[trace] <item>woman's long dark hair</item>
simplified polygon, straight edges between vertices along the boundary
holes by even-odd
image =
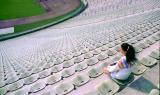
[[[138,59],[136,59],[135,51],[134,47],[131,45],[127,43],[123,43],[121,46],[122,49],[124,49],[122,50],[126,52],[126,60],[129,64],[129,62],[132,62]]]

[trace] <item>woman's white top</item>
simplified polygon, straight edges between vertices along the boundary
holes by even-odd
[[[127,62],[126,60],[126,56],[124,56],[118,61],[121,61],[122,65],[123,63],[124,68],[122,69],[121,70],[117,62],[115,65],[109,66],[107,67],[109,72],[111,73],[111,77],[116,79],[125,80],[128,78],[131,73],[131,68]]]

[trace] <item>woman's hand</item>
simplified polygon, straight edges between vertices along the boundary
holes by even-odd
[[[109,72],[107,67],[103,68],[103,73],[108,74],[110,74],[110,72]]]

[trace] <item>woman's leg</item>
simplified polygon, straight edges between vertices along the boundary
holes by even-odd
[[[113,74],[114,78],[122,80],[126,80],[129,76],[131,74],[130,70],[126,69],[123,69],[121,70],[115,74]],[[111,74],[111,76],[112,76],[112,75]]]

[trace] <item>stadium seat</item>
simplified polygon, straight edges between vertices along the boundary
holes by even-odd
[[[75,66],[75,71],[78,72],[79,72],[87,68],[87,64],[84,62],[80,63]]]
[[[74,55],[68,54],[70,55],[66,55],[64,58],[65,61],[69,60],[74,57],[72,56]]]
[[[51,68],[51,73],[56,73],[62,70],[63,68],[63,66],[61,65],[56,65]]]
[[[98,59],[94,57],[91,58],[85,61],[86,62],[88,66],[90,66],[94,65],[98,63]]]
[[[24,84],[27,85],[31,84],[38,80],[38,75],[36,74],[34,74],[24,79]]]
[[[127,41],[127,38],[125,37],[123,38],[121,38],[121,42],[123,42]]]
[[[72,91],[73,89],[74,91],[74,87],[72,83],[68,82],[69,83],[62,83],[55,88],[55,91],[56,95],[65,95]]]
[[[0,89],[0,94],[5,95],[6,94],[8,90],[7,87],[3,87],[1,88]]]
[[[113,49],[111,49],[107,51],[108,56],[112,56],[116,54],[117,52]]]
[[[153,36],[150,38],[156,41],[159,41],[160,39],[158,36]]]
[[[42,95],[56,95],[52,90],[50,91],[48,91],[41,94]]]
[[[93,58],[93,54],[91,53],[86,53],[85,55],[84,53],[84,58],[87,59],[91,58],[92,56]]]
[[[142,64],[140,61],[136,61],[135,63],[134,61],[132,68],[131,69],[133,74],[138,75],[140,75],[144,73],[147,69],[147,67],[143,65]]]
[[[73,55],[75,57],[82,55],[81,54],[81,52],[77,51],[78,52],[74,52]]]
[[[101,84],[97,85],[96,89],[103,95],[112,95],[116,93],[119,89],[119,85],[116,84],[113,80],[109,79],[108,80],[104,80],[104,82],[100,83]]]
[[[134,75],[130,74],[131,75],[127,78],[129,79],[123,80],[121,80],[112,78],[112,80],[116,82],[118,84],[122,86],[128,85],[130,83],[134,80]]]
[[[19,78],[16,76],[8,76],[8,77],[5,81],[6,84],[9,84],[18,80]]]
[[[117,54],[113,57],[110,59],[114,62],[120,60],[122,56],[119,52],[118,54]]]
[[[144,58],[140,60],[143,65],[147,66],[151,66],[155,65],[158,61],[155,59],[148,56],[149,57],[144,57]]]
[[[100,61],[107,59],[108,57],[107,53],[103,53],[105,52],[102,53],[97,56],[97,59]]]
[[[89,77],[91,78],[95,78],[99,76],[103,73],[101,69],[102,68],[93,68],[89,70],[88,73]]]
[[[122,42],[120,40],[116,40],[115,43],[117,45],[118,45]]]
[[[74,63],[79,63],[83,61],[84,60],[84,56],[82,55],[74,58]]]
[[[88,48],[84,48],[81,50],[82,54],[89,52],[89,49]]]
[[[44,69],[41,67],[34,67],[36,68],[32,69],[32,74],[35,74],[42,71]]]
[[[16,82],[9,85],[8,90],[10,91],[14,91],[20,88],[24,85],[24,81],[22,80],[20,80]]]
[[[47,78],[47,84],[49,84],[50,85],[55,83],[61,80],[61,75],[59,74],[55,74],[50,76]]]
[[[64,59],[64,60],[62,58],[57,58],[54,62],[55,66],[56,65],[60,64],[65,60],[67,60],[71,59],[72,56],[68,55],[69,56],[65,56]]]
[[[158,60],[160,60],[160,57],[159,50],[156,50],[152,52],[151,53],[149,56]]]
[[[73,60],[70,60],[63,62],[63,68],[67,68],[73,65],[74,65],[74,64]]]
[[[74,74],[75,73],[75,69],[70,68],[66,68],[68,69],[64,69],[61,73],[61,76],[64,78],[66,78]]]
[[[19,78],[24,78],[29,76],[33,73],[35,72],[29,71],[31,72],[27,71],[26,71],[24,72],[22,74],[22,72],[19,74]]]
[[[151,39],[147,39],[145,40],[147,44],[148,43],[150,45],[155,44],[153,43],[157,42]]]
[[[139,42],[139,47],[143,49],[150,47],[149,46],[149,44],[141,42],[140,44]]]
[[[109,49],[107,45],[102,45],[104,46],[100,47],[101,51],[105,51]]]
[[[133,31],[132,36],[136,36],[138,35],[134,32]]]
[[[160,93],[158,89],[152,89],[150,93],[148,94],[151,95],[159,95],[159,93]]]
[[[136,38],[138,42],[139,41],[143,40],[143,39],[139,34]]]
[[[28,89],[23,89],[25,88],[21,89],[20,89],[14,92],[12,95],[28,95],[29,92]]]
[[[143,49],[139,46],[134,46],[136,54],[137,53],[138,53],[142,51]]]
[[[97,43],[94,45],[98,48],[102,46],[104,44],[98,43]]]
[[[72,80],[74,85],[78,87],[79,87],[83,85],[88,82],[90,78],[88,77],[90,76],[84,75],[78,75]]]
[[[147,33],[145,33],[141,34],[142,39],[143,38],[146,38],[148,36]]]
[[[37,82],[30,87],[30,89],[29,93],[34,93],[39,91],[45,88],[46,86],[46,82],[42,81],[44,82],[41,81],[39,82]]]
[[[98,91],[94,89],[94,90],[84,94],[85,95],[104,95],[102,94]]]
[[[45,69],[52,68],[50,67],[54,66],[54,62],[48,62],[50,63],[46,63],[43,68]]]
[[[108,47],[111,48],[115,46],[115,43],[111,42],[113,43],[110,43],[109,42]]]
[[[90,46],[88,47],[91,52],[93,50],[97,48],[94,46]]]
[[[51,75],[51,74],[50,70],[46,69],[48,70],[45,70],[41,72],[38,74],[40,79],[44,78],[50,75]]]
[[[101,53],[101,50],[99,49],[95,49],[95,51],[94,49],[92,53],[95,55],[97,55]]]
[[[1,80],[0,83],[0,88],[4,86],[5,85],[5,81]]]

